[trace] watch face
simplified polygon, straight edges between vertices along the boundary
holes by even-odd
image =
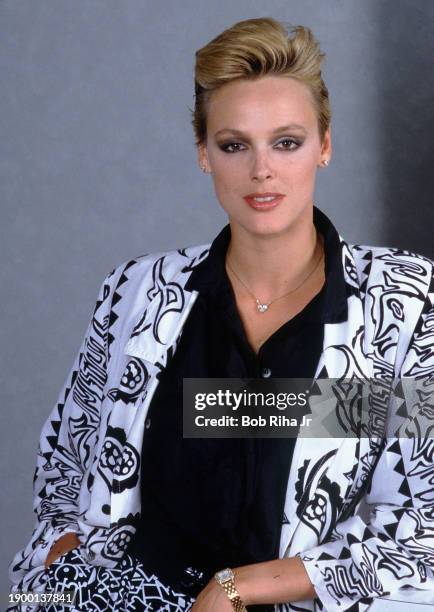
[[[227,568],[216,573],[215,576],[216,578],[220,583],[225,582],[233,578],[235,576],[230,568]]]

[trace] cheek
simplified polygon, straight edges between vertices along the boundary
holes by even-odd
[[[230,203],[237,193],[237,185],[234,181],[227,178],[228,177],[221,178],[223,177],[214,176],[214,189],[216,194],[218,198],[221,203]]]
[[[290,156],[280,164],[281,171],[290,182],[295,183],[311,182],[315,177],[317,169],[318,159],[318,155],[316,151],[308,150],[303,151],[299,151],[297,155]]]
[[[240,180],[240,173],[236,173],[232,168],[226,172],[219,173],[214,170],[213,177],[213,184],[215,193],[220,206],[230,215],[239,204],[240,196],[245,194],[247,181]]]
[[[224,159],[219,159],[218,162],[213,164],[213,178],[216,191],[220,193],[227,193],[235,191],[239,185],[245,183],[245,174],[243,170],[243,166],[235,160],[229,157]]]
[[[303,144],[298,151],[301,159],[307,164],[316,162],[321,152],[321,144],[318,138],[311,137],[306,139]]]

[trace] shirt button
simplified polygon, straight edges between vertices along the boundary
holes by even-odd
[[[150,417],[148,417],[145,422],[145,428],[148,429],[149,429],[151,425],[151,421]]]
[[[272,372],[270,368],[263,368],[261,372],[262,377],[265,378],[269,378],[271,376]]]

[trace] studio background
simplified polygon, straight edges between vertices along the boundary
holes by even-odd
[[[329,168],[319,170],[315,203],[327,213],[348,242],[402,247],[433,257],[433,114],[434,5],[431,0],[327,0],[237,0],[201,1],[147,0],[0,0],[0,157],[2,318],[1,323],[1,489],[2,543],[0,593],[8,593],[7,567],[14,553],[28,542],[34,522],[32,483],[39,434],[72,365],[88,323],[101,282],[109,271],[128,259],[147,252],[167,250],[211,241],[227,221],[213,193],[211,179],[198,170],[189,107],[193,108],[193,52],[236,21],[263,15],[311,27],[327,56],[323,74],[331,95],[333,155]]]

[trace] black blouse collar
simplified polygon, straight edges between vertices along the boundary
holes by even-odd
[[[313,213],[313,221],[318,231],[323,235],[325,254],[325,271],[326,281],[321,292],[322,296],[321,321],[325,323],[335,323],[347,320],[347,289],[344,277],[342,261],[342,245],[337,230],[325,214],[314,206]],[[186,290],[196,290],[200,293],[215,294],[219,291],[223,290],[227,291],[230,286],[230,282],[225,269],[225,256],[231,237],[230,225],[226,224],[210,245],[208,256],[194,268],[185,286]]]

